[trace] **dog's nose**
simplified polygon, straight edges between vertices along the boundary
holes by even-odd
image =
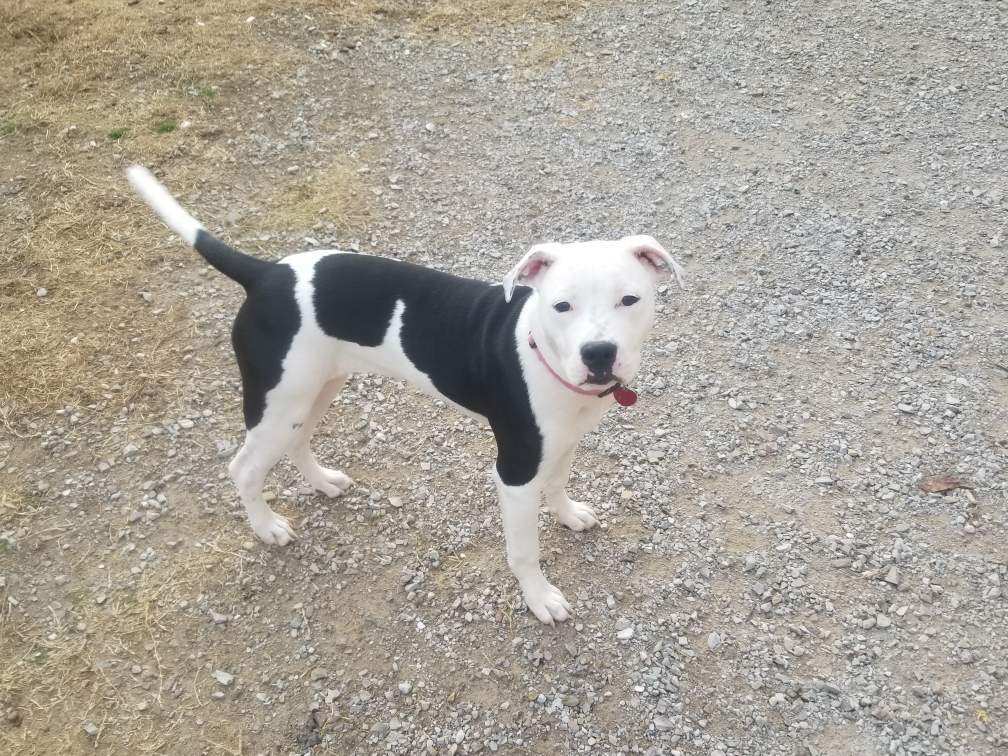
[[[599,375],[606,375],[611,372],[617,352],[617,344],[607,341],[594,341],[583,344],[580,350],[582,360],[592,374]]]

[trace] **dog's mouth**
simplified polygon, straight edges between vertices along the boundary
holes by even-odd
[[[613,383],[621,383],[621,380],[611,372],[607,372],[605,373],[589,373],[587,377],[582,383],[582,385],[589,385],[606,386]]]

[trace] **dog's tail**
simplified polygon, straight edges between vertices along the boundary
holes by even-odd
[[[267,270],[276,264],[249,256],[229,246],[206,231],[201,224],[186,211],[179,204],[146,168],[134,164],[127,171],[127,176],[132,186],[160,217],[165,224],[191,246],[212,266],[247,289]]]

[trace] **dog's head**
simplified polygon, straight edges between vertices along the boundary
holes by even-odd
[[[535,245],[505,277],[503,283],[505,298],[509,300],[516,285],[527,285],[535,290],[533,336],[552,367],[567,381],[577,386],[607,386],[614,382],[629,383],[640,367],[640,351],[654,321],[656,288],[659,282],[673,277],[682,287],[684,271],[656,240],[649,236],[639,235],[613,241],[603,240],[566,244],[555,243]]]

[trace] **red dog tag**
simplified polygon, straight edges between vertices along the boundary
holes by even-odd
[[[616,402],[622,406],[627,407],[632,406],[637,400],[637,392],[622,386],[617,386],[613,391],[613,395]]]

